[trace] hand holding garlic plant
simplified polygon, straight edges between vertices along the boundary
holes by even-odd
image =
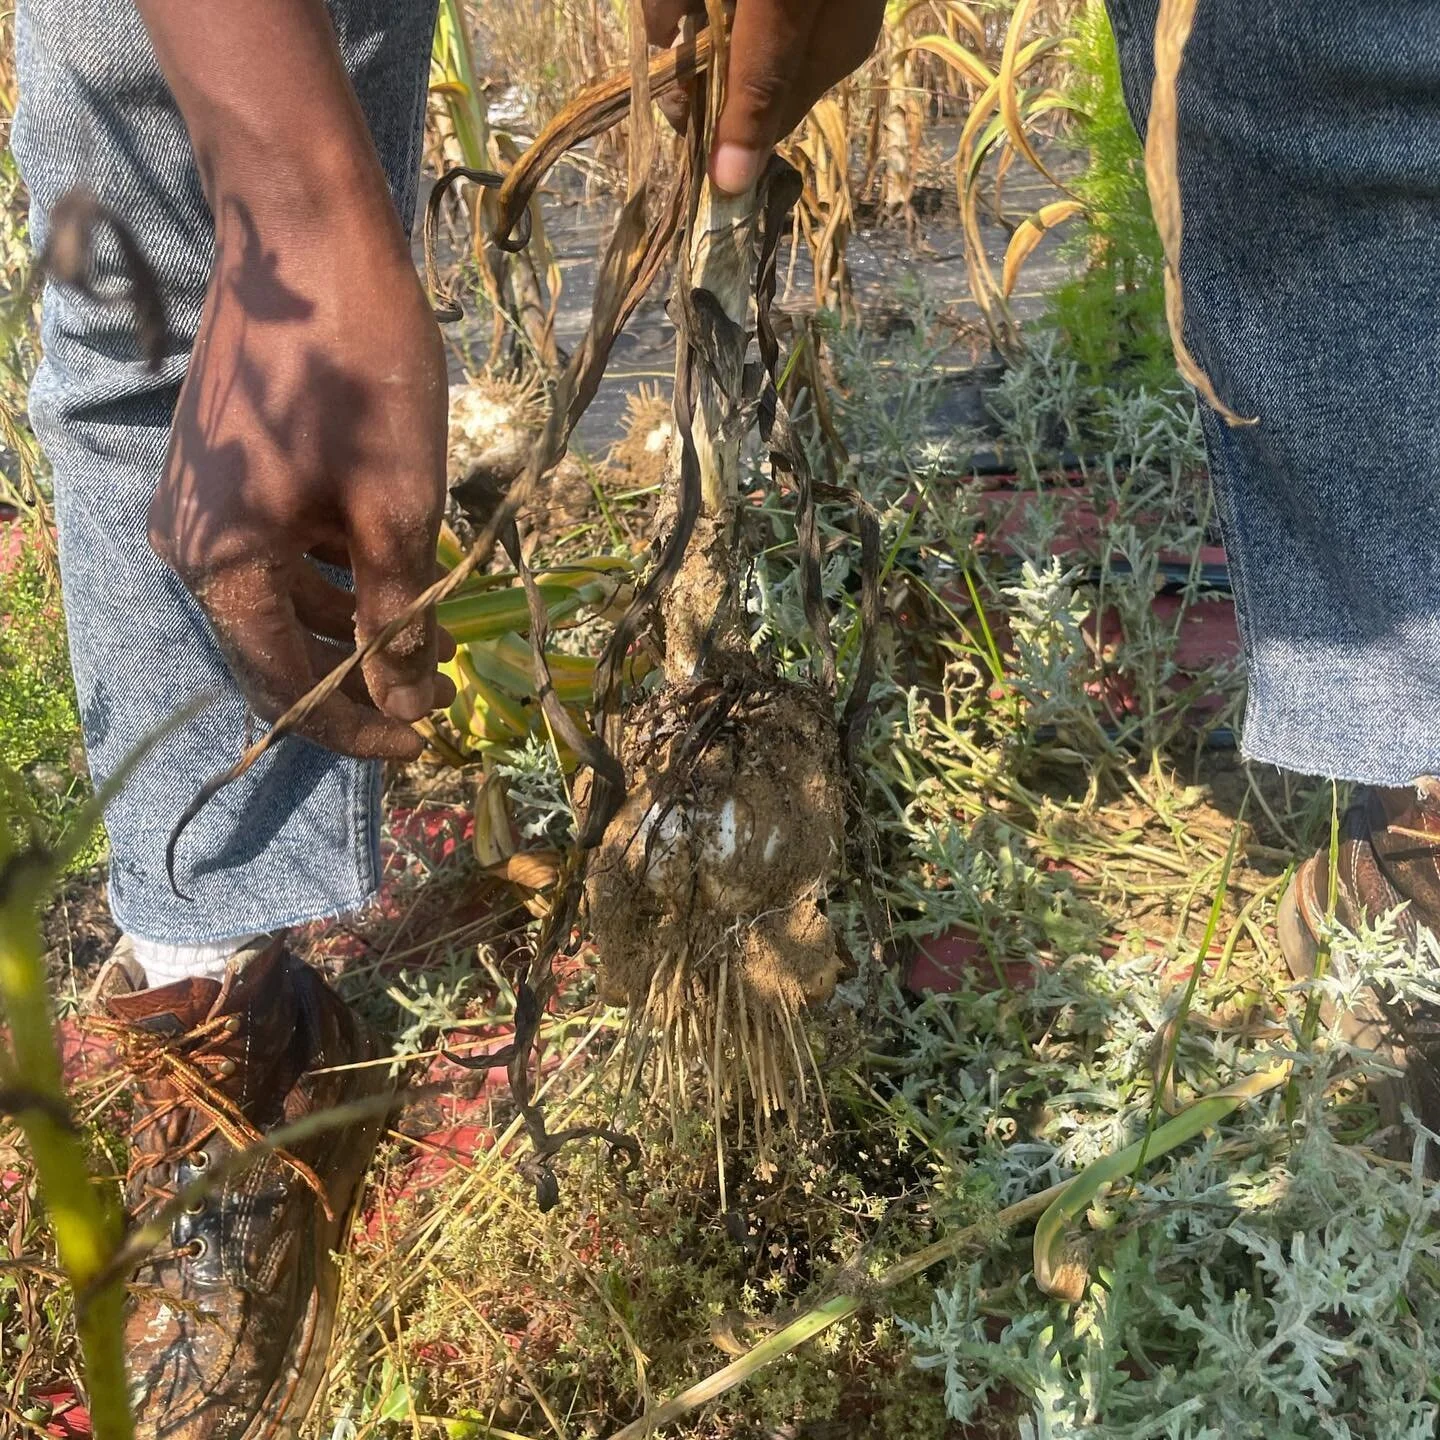
[[[724,105],[716,125],[710,156],[710,177],[719,190],[732,195],[744,194],[755,185],[775,144],[797,127],[821,95],[861,66],[875,48],[884,15],[884,0],[736,0],[729,45]],[[694,16],[704,22],[705,6],[695,0],[645,0],[646,29],[651,44],[670,45],[683,18]]]

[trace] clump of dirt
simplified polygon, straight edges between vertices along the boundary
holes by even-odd
[[[520,382],[484,375],[450,387],[447,476],[452,492],[477,485],[501,493],[523,472],[546,420],[546,399],[543,387],[534,382]]]
[[[533,378],[519,381],[487,374],[450,388],[447,476],[451,507],[446,519],[467,544],[475,526],[483,526],[529,463],[545,425],[548,402],[544,386]],[[568,456],[550,472],[520,519],[522,532],[545,534],[566,531],[594,515],[596,504],[590,474],[582,463]]]
[[[671,400],[656,387],[642,384],[626,398],[625,434],[611,448],[609,460],[613,466],[627,472],[635,488],[658,486],[666,479],[668,463],[677,433]]]
[[[629,792],[588,866],[586,891],[591,929],[600,960],[601,995],[610,1003],[625,1004],[658,1039],[672,1086],[697,1061],[708,1073],[713,1098],[721,1101],[739,1093],[733,1079],[742,1072],[762,1117],[785,1107],[792,1080],[805,1069],[795,1012],[831,993],[841,965],[840,952],[823,903],[844,848],[846,782],[834,723],[822,698],[807,687],[762,676],[747,659],[729,663],[718,678],[687,687],[669,686],[642,701],[628,718],[624,753]]]

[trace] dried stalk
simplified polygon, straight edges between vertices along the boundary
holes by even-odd
[[[678,303],[684,319],[678,366],[690,368],[693,399],[689,426],[699,473],[700,511],[683,563],[661,606],[666,636],[665,676],[674,685],[693,680],[708,651],[743,648],[735,528],[743,438],[747,426],[742,394],[755,254],[756,198],[754,191],[736,198],[717,191],[706,178],[700,185]],[[680,511],[680,465],[672,466],[671,513]]]
[[[474,253],[481,281],[494,312],[488,365],[496,364],[512,324],[520,329],[543,370],[553,372],[559,368],[559,355],[554,333],[554,320],[558,304],[559,271],[553,264],[547,267],[550,295],[548,302],[542,291],[540,268],[531,247],[513,254],[490,243],[487,238],[494,226],[497,203],[493,194],[479,189],[471,198]],[[431,85],[443,98],[462,164],[471,169],[484,170],[505,161],[501,139],[491,133],[487,104],[479,88],[464,8],[459,0],[441,0],[433,48],[432,71],[440,75]],[[532,209],[532,230],[538,250],[548,250],[534,224],[538,217]]]
[[[99,1189],[90,1173],[84,1142],[69,1113],[59,1047],[52,1024],[39,923],[40,910],[53,883],[100,821],[103,806],[127,781],[148,745],[129,757],[52,852],[36,843],[17,849],[12,838],[7,788],[0,773],[0,1011],[9,1025],[9,1050],[0,1050],[0,1108],[15,1114],[31,1151],[41,1195],[61,1266],[75,1291],[75,1318],[95,1440],[130,1440],[133,1430],[123,1352],[124,1275],[111,1269],[123,1236],[123,1219],[113,1190]],[[201,705],[194,702],[180,711],[150,742],[157,741],[194,717]]]
[[[43,1201],[62,1267],[78,1293],[100,1274],[120,1241],[121,1227],[117,1206],[91,1180],[83,1141],[67,1115],[60,1058],[51,1026],[38,921],[39,908],[52,874],[49,857],[29,851],[6,857],[8,830],[0,814],[0,970],[0,999],[10,1026],[13,1055],[0,1058],[0,1083],[13,1094],[11,1104],[33,1154]],[[127,1440],[134,1433],[128,1402],[122,1343],[123,1284],[113,1283],[76,1306],[76,1320],[96,1440]],[[25,1077],[26,1093],[18,1096],[11,1087],[17,1077]]]
[[[1161,0],[1156,26],[1155,70],[1145,149],[1146,181],[1165,256],[1164,281],[1167,320],[1179,373],[1194,387],[1202,399],[1233,427],[1257,424],[1257,417],[1242,417],[1222,401],[1207,374],[1192,355],[1184,339],[1184,306],[1181,266],[1183,218],[1178,159],[1178,83],[1183,54],[1191,32],[1196,0]]]

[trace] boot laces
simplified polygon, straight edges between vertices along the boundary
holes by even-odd
[[[141,1208],[164,1206],[176,1197],[178,1165],[192,1157],[218,1132],[236,1152],[266,1145],[266,1138],[217,1082],[233,1072],[234,1061],[221,1050],[239,1027],[238,1015],[209,1018],[180,1036],[165,1036],[104,1017],[91,1017],[87,1025],[110,1040],[122,1069],[137,1081],[136,1109],[128,1129],[132,1158],[124,1176],[127,1188],[139,1178]],[[326,1188],[312,1167],[284,1148],[272,1147],[272,1153],[315,1194],[328,1218],[333,1219]],[[182,1124],[187,1113],[198,1117],[200,1123]],[[180,1140],[172,1143],[167,1137],[179,1133]]]

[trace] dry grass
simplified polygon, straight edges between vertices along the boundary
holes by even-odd
[[[861,1281],[862,1307],[822,1346],[786,1360],[704,1418],[689,1416],[687,1433],[719,1437],[849,1415],[847,1434],[896,1440],[944,1433],[941,1387],[911,1371],[892,1314],[923,1316],[928,1292],[920,1279],[879,1305],[862,1280],[939,1238],[954,1215],[984,1216],[985,1201],[948,1192],[959,1178],[943,1140],[896,1091],[898,1026],[935,1024],[893,992],[871,991],[872,1018],[841,1005],[811,1023],[833,1125],[807,1113],[798,1139],[778,1156],[728,1147],[729,1205],[722,1205],[710,1123],[702,1111],[664,1114],[634,1089],[635,1062],[583,974],[558,1004],[576,1026],[553,1053],[545,1094],[551,1128],[586,1122],[621,1126],[641,1139],[644,1158],[634,1174],[618,1174],[600,1152],[575,1151],[563,1165],[561,1206],[544,1216],[532,1206],[519,1124],[498,1095],[481,1122],[495,1142],[452,1163],[443,1182],[418,1189],[405,1179],[428,1154],[425,1140],[400,1134],[376,1180],[376,1221],[349,1261],[348,1331],[336,1356],[341,1378],[333,1413],[357,1421],[356,1435],[386,1432],[379,1415],[426,1436],[448,1421],[532,1436],[608,1435],[645,1405],[716,1370],[794,1316]],[[1054,869],[1036,897],[975,896],[980,942],[968,982],[992,994],[995,973],[1011,985],[1031,964],[1062,965],[1075,953],[1105,954],[1116,967],[1151,965],[1178,994],[1197,954],[1205,971],[1192,1023],[1262,1031],[1287,1011],[1269,925],[1283,868],[1277,858],[1317,829],[1308,796],[1292,811],[1282,791],[1255,803],[1282,823],[1246,831],[1209,948],[1200,948],[1248,777],[1226,766],[1195,790],[1157,773],[1135,794],[1098,802],[1058,789],[985,804],[963,771],[927,803],[960,810],[971,844]],[[892,914],[924,929],[913,894],[955,882],[932,864],[916,861],[893,875]],[[1171,1031],[1157,1027],[1152,1061],[1139,1061],[1127,1082],[1144,1084]],[[1204,1090],[1209,1078],[1187,1062],[1181,1086]]]

